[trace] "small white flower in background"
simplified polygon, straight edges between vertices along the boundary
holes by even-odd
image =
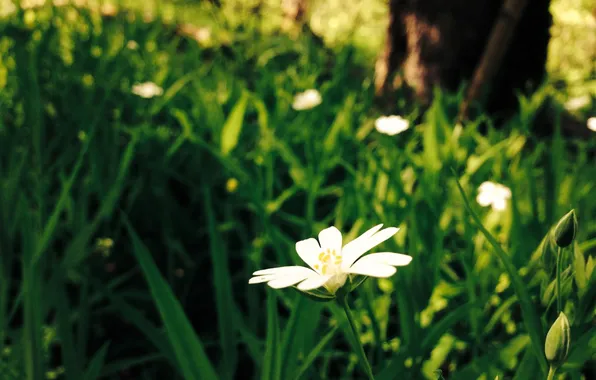
[[[292,108],[296,110],[305,110],[313,108],[317,106],[322,103],[322,98],[319,92],[315,89],[310,89],[296,95],[295,95],[293,103]]]
[[[592,131],[596,132],[596,117],[590,117],[587,121],[587,127]]]
[[[297,286],[298,289],[307,293],[323,286],[333,296],[345,283],[350,275],[359,275],[383,278],[393,275],[396,271],[395,266],[405,266],[411,262],[412,257],[407,255],[389,252],[374,253],[361,257],[364,253],[393,236],[400,229],[392,227],[381,230],[382,223],[367,231],[359,237],[342,247],[342,234],[336,227],[330,227],[320,232],[317,240],[312,238],[296,242],[296,251],[300,257],[310,268],[299,266],[289,266],[266,269],[254,272],[248,284],[256,284],[266,282],[271,287],[276,289]]]
[[[476,199],[479,204],[484,207],[490,205],[494,210],[501,211],[506,208],[507,200],[511,198],[511,190],[507,187],[503,185],[493,182],[487,181],[482,183],[478,189],[478,194]]]
[[[16,12],[17,8],[11,0],[0,0],[0,17],[5,17],[10,15]]]
[[[392,136],[401,133],[409,128],[409,120],[405,119],[400,116],[393,115],[391,116],[382,116],[375,120],[375,127],[378,132]]]
[[[154,83],[152,82],[144,82],[146,83],[137,84],[133,85],[132,89],[132,93],[141,97],[146,98],[151,98],[155,96],[159,96],[163,94],[163,89]]]
[[[209,28],[205,27],[200,27],[195,31],[194,36],[195,40],[201,45],[205,45],[209,43],[211,39],[211,31]]]
[[[139,44],[135,41],[133,40],[129,40],[126,45],[127,48],[131,50],[137,50],[139,48]]]
[[[42,6],[45,4],[46,0],[22,0],[20,5],[23,10],[29,9]]]
[[[586,95],[584,95],[584,96],[572,98],[567,101],[564,106],[568,111],[575,111],[581,109],[590,104],[591,100],[590,96]]]

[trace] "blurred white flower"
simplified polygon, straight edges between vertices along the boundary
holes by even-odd
[[[405,266],[411,262],[412,257],[407,255],[389,252],[374,253],[361,257],[364,253],[393,236],[400,229],[392,227],[381,230],[382,223],[367,231],[359,237],[342,247],[342,234],[336,227],[330,227],[320,232],[317,240],[312,238],[296,242],[296,250],[301,259],[313,269],[301,266],[289,266],[266,269],[254,272],[248,284],[254,284],[267,282],[269,286],[276,289],[297,286],[298,289],[307,293],[323,286],[333,296],[345,283],[350,275],[359,275],[383,278],[393,275],[396,271],[395,266]]]
[[[46,0],[22,0],[20,5],[22,10],[23,8],[24,10],[42,6],[45,4]]]
[[[139,44],[135,41],[133,40],[129,40],[126,45],[127,48],[131,50],[137,50],[139,48]]]
[[[10,0],[0,0],[0,17],[3,17],[8,16],[14,13],[17,9],[13,2]]]
[[[146,83],[137,84],[133,85],[132,89],[132,93],[141,97],[146,98],[151,98],[155,96],[159,96],[163,94],[163,89],[154,83],[152,82],[144,82]]]
[[[315,89],[310,89],[296,95],[295,94],[294,100],[292,106],[295,110],[305,110],[313,108],[317,106],[322,103],[322,98],[319,92]]]
[[[209,43],[211,39],[211,31],[209,28],[205,27],[200,27],[195,31],[194,36],[195,39],[199,44],[204,45]]]
[[[583,108],[589,104],[590,104],[591,100],[590,96],[586,95],[584,95],[584,96],[572,98],[567,101],[564,106],[568,111],[575,111],[580,109]]]
[[[409,128],[409,121],[400,116],[393,115],[389,116],[382,116],[375,120],[375,127],[378,132],[392,136],[401,133]]]
[[[592,131],[596,132],[596,117],[590,117],[587,121],[587,125],[588,129],[592,130]]]
[[[486,181],[479,186],[478,190],[478,194],[476,199],[479,204],[484,207],[491,205],[494,210],[501,211],[506,208],[507,200],[511,198],[511,190],[507,187],[501,184],[496,183],[488,181]]]

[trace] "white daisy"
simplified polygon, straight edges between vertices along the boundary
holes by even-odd
[[[320,232],[317,240],[312,238],[296,242],[296,251],[301,258],[310,268],[299,266],[289,266],[266,269],[254,272],[248,284],[254,284],[266,282],[271,287],[276,289],[296,286],[300,291],[308,292],[323,287],[333,296],[345,283],[349,276],[353,282],[353,275],[359,275],[383,278],[393,275],[396,271],[395,266],[405,266],[411,262],[412,257],[407,255],[389,252],[374,253],[361,257],[364,253],[393,236],[400,229],[392,227],[381,230],[382,223],[367,231],[359,237],[342,247],[342,234],[336,227],[330,227]]]
[[[126,47],[130,50],[137,50],[139,48],[139,44],[135,41],[133,40],[129,40],[126,45]]]
[[[296,95],[295,94],[294,100],[292,106],[295,110],[305,110],[313,108],[317,106],[322,103],[322,98],[319,92],[315,89],[310,89]]]
[[[132,87],[132,93],[141,97],[146,98],[151,98],[155,96],[159,96],[163,94],[163,89],[154,83],[152,82],[144,82],[146,83],[136,84]]]
[[[479,204],[484,207],[491,205],[494,210],[501,211],[506,208],[507,200],[511,198],[511,190],[507,187],[501,184],[496,183],[488,181],[482,183],[478,189],[478,194],[476,199]]]
[[[590,96],[586,95],[584,95],[584,96],[572,98],[567,101],[564,106],[568,111],[576,111],[581,109],[585,107],[590,104],[591,100]]]
[[[590,117],[587,121],[587,127],[592,131],[596,132],[596,117]]]
[[[393,115],[391,116],[382,116],[378,118],[375,122],[375,127],[378,132],[392,136],[401,133],[409,128],[409,120],[405,119],[400,116]]]

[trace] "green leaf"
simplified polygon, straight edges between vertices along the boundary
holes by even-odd
[[[343,108],[339,112],[330,128],[329,128],[323,144],[325,151],[331,152],[338,148],[336,147],[339,134],[342,129],[348,130],[352,120],[353,109],[355,102],[356,98],[354,94],[350,94],[346,99]]]
[[[328,332],[310,352],[299,369],[294,377],[297,380],[301,379],[304,374],[308,369],[312,367],[314,362],[319,355],[325,347],[333,337],[339,326],[335,326]]]
[[[106,342],[95,354],[91,360],[87,369],[85,373],[84,380],[96,380],[100,375],[105,362],[105,358],[108,352],[109,342]]]
[[[494,251],[505,268],[510,277],[515,292],[519,299],[522,312],[523,321],[530,336],[533,349],[538,360],[543,373],[545,376],[548,370],[546,361],[543,354],[544,336],[542,323],[537,314],[533,302],[523,281],[519,275],[509,256],[485,227],[471,207],[463,189],[456,177],[455,171],[453,174],[458,188],[464,202],[465,207],[472,217],[475,223],[485,237],[494,249]]]
[[[224,156],[230,153],[237,145],[243,124],[243,121],[249,98],[248,92],[243,92],[240,99],[236,104],[232,110],[222,129],[221,142],[221,151]]]
[[[232,283],[228,265],[227,252],[221,236],[218,232],[212,203],[213,205],[210,189],[205,186],[203,190],[209,238],[210,243],[209,248],[213,269],[214,284],[218,322],[218,328],[221,348],[223,352],[222,370],[225,374],[224,378],[232,378],[236,369],[237,359],[237,353],[236,348],[237,344],[235,324],[232,318],[237,312],[232,296]]]
[[[515,373],[513,380],[525,380],[533,378],[533,377],[538,369],[538,362],[530,345],[525,350],[523,357]]]
[[[57,316],[58,332],[61,344],[60,346],[65,370],[66,379],[78,380],[82,378],[83,372],[81,366],[81,361],[74,343],[73,330],[70,320],[70,316],[72,312],[69,305],[68,298],[62,284],[59,284],[55,296]]]
[[[125,216],[124,221],[133,243],[133,253],[141,267],[149,286],[151,294],[156,304],[166,328],[168,338],[173,348],[182,374],[186,380],[216,380],[218,377],[204,350],[203,345],[186,316],[182,307],[169,286],[162,276],[146,248],[136,234]]]
[[[438,322],[433,324],[432,327],[425,331],[425,336],[421,344],[420,352],[425,354],[431,350],[437,343],[442,336],[455,324],[469,316],[470,311],[476,306],[475,304],[470,302],[452,311],[444,317]]]
[[[277,308],[277,303],[275,294],[269,290],[267,298],[267,310],[268,314],[267,321],[267,333],[266,344],[261,379],[264,380],[280,380],[280,358],[281,354],[280,347],[280,335]]]

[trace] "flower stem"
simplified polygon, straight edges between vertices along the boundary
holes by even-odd
[[[556,270],[556,276],[557,298],[557,311],[560,312],[562,311],[562,306],[561,285],[561,277],[562,255],[562,251],[563,251],[561,247],[558,247],[557,255]]]
[[[358,347],[358,353],[360,361],[366,373],[369,380],[374,380],[374,378],[371,367],[366,357],[366,355],[359,337],[357,329],[354,320],[353,316],[347,302],[347,296],[343,295],[337,298],[338,301],[344,310],[350,325],[353,335]]]
[[[548,375],[547,376],[547,380],[554,380],[554,376],[556,371],[556,368],[555,368],[551,365],[549,369]]]

